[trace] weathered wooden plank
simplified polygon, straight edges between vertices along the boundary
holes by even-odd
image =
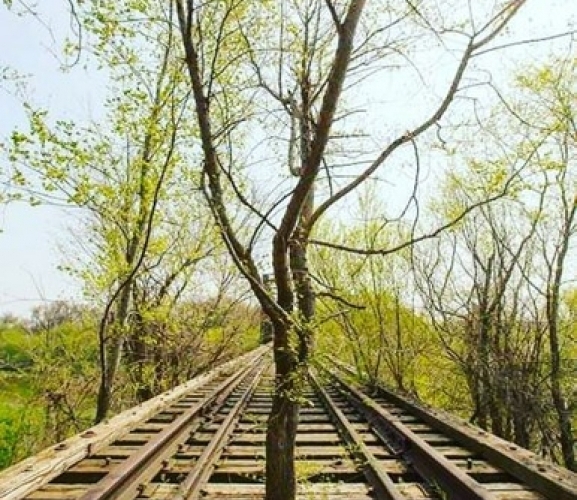
[[[435,446],[435,450],[450,459],[460,459],[473,458],[477,456],[477,454],[471,451],[459,446]]]
[[[509,491],[496,491],[492,492],[496,500],[546,500],[546,497],[534,491],[529,491],[515,491],[513,494]]]
[[[335,426],[330,423],[306,423],[300,422],[298,428],[298,433],[325,433],[335,432]],[[234,428],[240,432],[253,433],[266,433],[266,422],[254,423],[241,422]],[[352,425],[357,431],[361,433],[370,431],[369,426],[365,423],[357,423]],[[203,426],[203,431],[216,432],[220,426],[220,423],[211,423]],[[138,427],[143,427],[143,432],[149,427],[140,426]]]
[[[326,413],[325,408],[301,408],[298,415],[306,421],[307,416],[314,415],[325,415]],[[267,405],[265,408],[260,406],[256,407],[248,407],[246,411],[247,414],[258,415],[267,415],[270,413],[271,407]]]
[[[95,473],[110,472],[114,467],[122,462],[124,457],[110,457],[108,458],[86,458],[82,460],[68,469],[67,472],[78,473],[83,473],[90,474]]]
[[[374,500],[374,493],[367,484],[357,483],[330,484],[324,483],[309,483],[299,485],[297,499],[302,500],[320,499],[327,500]],[[204,499],[214,500],[218,499],[235,500],[260,500],[264,498],[265,485],[251,484],[209,484],[203,489]],[[430,498],[420,485],[410,484],[398,484],[398,491],[409,500],[418,500]],[[172,498],[169,496],[151,496],[150,498],[161,500]]]
[[[59,485],[47,484],[39,490],[33,492],[26,496],[26,500],[70,500],[79,498],[87,489],[87,485]]]
[[[360,498],[365,499],[370,498],[371,489],[365,484],[358,484],[354,483],[344,484],[333,484],[311,483],[313,484],[299,485],[298,491],[299,493],[299,498],[330,498],[342,498],[355,499]],[[225,498],[229,500],[236,499],[263,498],[265,486],[252,484],[208,484],[203,489],[205,495],[204,498]]]
[[[304,500],[319,499],[326,500],[374,500],[367,485],[361,484],[344,485],[317,484],[313,485],[299,485],[297,500]],[[259,500],[264,498],[264,485],[230,484],[217,485],[207,485],[203,492],[203,498],[213,500],[219,499],[234,500]],[[146,487],[138,500],[165,500],[174,499],[179,492],[178,486],[169,484],[157,484]]]
[[[339,435],[335,432],[331,433],[313,434],[297,434],[296,439],[297,446],[300,443],[313,443],[321,445],[333,443],[333,444],[337,444],[341,442]],[[245,443],[251,443],[255,445],[264,445],[266,439],[266,435],[261,433],[257,434],[249,433],[235,433],[230,442],[234,444]],[[193,439],[196,440],[210,439],[210,434],[195,434]]]
[[[484,460],[467,460],[458,459],[450,461],[458,467],[465,470],[467,473],[472,474],[486,473],[489,474],[502,473],[503,471],[497,468],[491,464]]]
[[[493,483],[487,483],[486,488],[492,491],[496,491],[507,492],[517,494],[517,492],[530,491],[526,485],[518,483],[503,482],[499,483],[498,481]]]
[[[326,446],[321,447],[317,446],[296,446],[296,457],[307,458],[322,458],[320,457],[333,458],[345,457],[349,454],[342,445]],[[234,457],[247,457],[252,458],[264,457],[265,450],[264,446],[232,446],[228,445],[223,453],[223,458]],[[193,449],[190,451],[197,451]]]
[[[442,434],[436,433],[418,433],[418,437],[422,439],[432,446],[440,445],[441,444],[445,445],[450,444],[456,444],[454,440],[450,437]]]
[[[413,422],[415,423],[408,422],[410,423],[405,423],[406,427],[410,429],[413,432],[419,434],[434,433],[434,429],[428,425],[423,423],[417,422]]]
[[[296,469],[310,467],[314,474],[353,473],[358,472],[360,465],[349,459],[318,459],[313,461],[301,460],[296,460]],[[219,463],[216,469],[217,473],[232,473],[252,475],[260,475],[264,474],[265,464],[264,460],[259,461],[251,460],[226,460]],[[398,460],[381,461],[384,471],[390,474],[403,474],[408,472],[407,466]],[[170,464],[168,471],[183,472],[189,465],[175,461]]]

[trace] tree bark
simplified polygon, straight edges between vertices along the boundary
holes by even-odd
[[[302,163],[299,180],[293,191],[273,239],[272,257],[277,296],[277,300],[273,301],[263,285],[250,248],[243,245],[229,219],[221,183],[221,166],[212,131],[210,107],[211,93],[205,87],[206,78],[202,73],[198,50],[204,46],[195,42],[193,27],[200,14],[193,14],[193,3],[182,0],[175,0],[176,8],[184,46],[186,64],[192,86],[203,151],[205,180],[204,189],[215,220],[222,233],[224,242],[239,271],[249,280],[252,289],[274,326],[274,352],[276,372],[275,393],[268,425],[266,448],[266,467],[267,473],[266,500],[293,500],[296,496],[296,481],[294,465],[296,430],[298,423],[298,393],[300,389],[300,370],[304,368],[308,357],[310,342],[309,320],[314,315],[314,298],[306,265],[306,238],[313,226],[302,227],[303,215],[312,196],[312,187],[318,174],[327,144],[353,49],[353,40],[366,0],[350,0],[344,22],[337,21],[338,43],[313,133],[309,151],[309,133],[304,134],[306,159]],[[301,124],[308,128],[308,115],[304,114]],[[295,287],[299,311],[295,314]],[[290,259],[298,263],[291,268],[288,253],[292,253]],[[294,346],[288,336],[295,336]],[[302,88],[306,94],[310,89]]]
[[[551,353],[551,393],[557,416],[563,460],[566,467],[572,471],[577,471],[577,464],[574,447],[574,442],[570,408],[564,396],[562,386],[562,368],[561,349],[558,326],[559,322],[559,310],[560,294],[565,261],[569,247],[573,224],[577,213],[577,196],[568,202],[564,198],[566,214],[559,251],[556,259],[554,272],[547,295],[547,317],[550,349]]]
[[[562,378],[561,353],[557,324],[558,318],[558,290],[548,297],[548,316],[549,339],[551,354],[551,361],[552,365],[550,378],[551,382],[551,394],[557,417],[559,429],[560,441],[563,460],[565,467],[572,471],[577,471],[577,465],[575,456],[573,435],[571,417],[571,412],[563,393],[561,381]]]
[[[289,343],[289,327],[286,323],[276,322],[274,334],[274,354],[276,370],[275,381],[275,390],[271,412],[268,419],[266,442],[266,500],[288,500],[296,498],[296,477],[294,464],[296,435],[298,422],[300,384],[298,374],[299,367],[295,353],[290,352]]]
[[[125,327],[127,321],[132,287],[128,283],[121,292],[116,318],[112,327],[119,331],[114,331],[112,338],[105,340],[111,343],[109,346],[104,346],[105,354],[105,358],[101,372],[95,419],[95,423],[99,423],[105,419],[110,409],[112,398],[114,380],[120,363],[124,340],[124,336],[122,331]]]

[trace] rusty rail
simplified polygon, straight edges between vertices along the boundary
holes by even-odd
[[[252,371],[252,376],[248,386],[238,401],[222,423],[212,439],[199,458],[198,462],[180,486],[181,492],[175,500],[189,500],[198,497],[203,483],[207,481],[213,469],[234,429],[240,418],[241,413],[246,407],[256,388],[267,365],[263,364]]]
[[[398,454],[404,458],[406,462],[411,463],[423,477],[427,477],[431,484],[441,488],[451,498],[473,500],[495,500],[497,496],[494,495],[451,462],[445,457],[388,411],[382,408],[372,399],[338,377],[334,373],[328,373],[336,383],[340,393],[365,415],[368,420],[384,435],[392,436],[399,448]]]
[[[380,498],[385,498],[388,500],[405,500],[406,497],[400,493],[391,479],[384,470],[382,466],[360,436],[351,423],[322,386],[315,375],[311,372],[310,376],[313,386],[319,394],[333,417],[340,431],[343,438],[349,446],[357,459],[360,459],[361,463],[365,464],[371,481],[377,490]]]
[[[417,417],[432,428],[450,437],[462,446],[472,451],[494,466],[506,472],[520,482],[544,497],[556,500],[577,500],[577,474],[571,472],[541,458],[535,454],[513,443],[506,441],[446,412],[429,408],[377,384],[370,389],[394,407],[402,409]],[[401,437],[406,433],[403,427],[383,406],[367,395],[368,391],[345,382],[337,376],[341,385],[355,397],[365,410],[389,421],[388,426]],[[447,472],[440,470],[442,461],[431,447],[416,445],[405,452],[416,456],[408,458],[422,464],[424,474],[428,470],[436,477],[443,477]],[[335,368],[354,377],[357,373],[349,366],[330,356],[331,367]],[[446,486],[451,492],[453,487],[450,478]],[[436,460],[427,460],[426,455],[436,456]],[[412,442],[410,437],[406,442]]]
[[[156,468],[170,457],[183,439],[184,434],[194,431],[196,427],[189,426],[193,419],[207,411],[211,405],[220,399],[224,402],[238,385],[247,377],[251,370],[251,366],[242,368],[223,381],[212,391],[203,398],[181,414],[174,422],[159,433],[137,452],[130,456],[130,458],[115,468],[85,494],[81,496],[79,500],[112,500],[137,494],[141,488],[141,484],[152,476]]]

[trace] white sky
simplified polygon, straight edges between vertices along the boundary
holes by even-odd
[[[63,37],[70,32],[70,21],[65,0],[40,0],[40,13],[45,26],[29,16],[17,17],[0,6],[0,47],[4,48],[0,54],[0,68],[10,66],[30,75],[29,89],[35,103],[48,108],[54,116],[84,120],[97,118],[106,89],[105,77],[91,69],[89,73],[78,67],[67,73],[59,72],[59,63],[54,56]],[[7,312],[26,314],[32,306],[46,300],[80,299],[80,285],[56,268],[66,258],[58,248],[65,248],[70,239],[68,229],[75,220],[62,209],[51,207],[29,207],[21,203],[0,208],[0,288],[0,314]],[[568,23],[577,19],[577,0],[530,0],[521,15],[513,22],[511,39],[533,38],[566,30]],[[24,125],[20,101],[0,88],[0,140],[15,127]],[[534,62],[551,47],[524,46],[496,56],[495,63],[503,75],[503,68],[511,68],[520,62]],[[410,116],[415,110],[402,109],[398,111]],[[397,87],[397,92],[404,88],[402,81]]]

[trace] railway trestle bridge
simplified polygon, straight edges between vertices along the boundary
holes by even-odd
[[[0,473],[0,499],[4,500],[203,499],[247,500],[264,498],[264,485],[266,421],[272,402],[271,390],[274,378],[270,346],[261,347],[50,448]],[[299,498],[357,500],[379,499],[402,500],[444,499],[482,500],[577,500],[577,475],[543,460],[534,454],[447,414],[426,408],[383,388],[368,390],[351,382],[350,369],[334,360],[311,369],[304,395],[308,403],[301,408],[297,439],[296,469],[299,481]]]

